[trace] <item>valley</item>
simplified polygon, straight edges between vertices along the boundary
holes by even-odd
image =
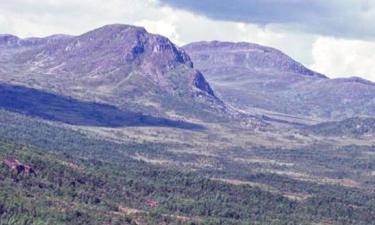
[[[14,36],[1,36],[0,41],[0,224],[247,224],[262,225],[341,224],[366,225],[375,220],[375,153],[373,100],[375,95],[373,82],[356,79],[332,79],[306,68],[278,50],[247,43],[232,43],[210,42],[195,43],[179,48],[163,36],[148,33],[144,28],[114,23],[77,36],[60,35],[43,38],[18,38]],[[5,164],[6,160],[17,160],[35,169],[36,176],[23,172],[19,173]]]

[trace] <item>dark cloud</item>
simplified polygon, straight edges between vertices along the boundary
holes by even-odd
[[[340,37],[352,38],[371,39],[375,38],[375,26],[373,26],[375,19],[375,0],[159,0],[164,4],[177,8],[183,9],[215,19],[221,20],[253,23],[265,26],[270,24],[301,31]]]

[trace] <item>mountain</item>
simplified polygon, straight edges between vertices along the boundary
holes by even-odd
[[[198,42],[189,44],[183,47],[194,60],[193,61],[201,67],[205,69],[216,69],[218,72],[225,71],[225,68],[235,68],[250,72],[262,72],[270,74],[284,72],[279,76],[286,76],[290,74],[299,74],[312,77],[327,78],[323,75],[315,72],[306,68],[301,64],[295,61],[280,51],[276,49],[255,44],[243,42],[237,43],[213,41],[211,42]]]
[[[251,111],[254,107],[258,109],[267,110],[297,116],[305,116],[314,118],[333,119],[352,117],[356,115],[375,115],[375,83],[356,78],[342,79],[330,79],[305,67],[277,49],[271,48],[249,43],[237,43],[213,41],[192,43],[183,47],[193,60],[195,67],[202,71],[220,98],[241,109]]]
[[[31,38],[23,39],[10,35],[1,35],[0,40],[0,61],[0,82],[15,85],[19,85],[51,92],[55,94],[73,97],[80,100],[100,102],[113,105],[122,109],[127,108],[138,111],[145,111],[155,114],[162,114],[169,110],[175,111],[186,114],[186,108],[192,111],[218,106],[222,107],[222,103],[216,96],[204,77],[198,70],[194,69],[193,64],[188,55],[163,36],[148,33],[144,28],[126,25],[115,24],[102,27],[78,36],[56,35],[43,38]]]
[[[163,36],[151,34],[139,27],[115,24],[102,27],[78,36],[56,35],[43,38],[21,38],[11,35],[0,35],[0,224],[168,224],[172,225],[193,224],[279,224],[342,224],[349,225],[372,224],[375,220],[375,142],[371,134],[374,121],[361,118],[307,126],[335,117],[372,112],[373,83],[359,78],[341,79],[330,79],[305,67],[276,49],[245,43],[204,42],[187,46],[186,51],[177,47]],[[207,72],[214,89],[206,80],[193,64]],[[232,104],[222,102],[221,97]]]

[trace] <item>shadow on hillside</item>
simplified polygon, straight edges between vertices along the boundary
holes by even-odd
[[[140,126],[171,127],[176,128],[198,130],[203,129],[203,126],[197,124],[157,117],[150,116],[128,111],[121,110],[111,105],[82,101],[68,97],[56,95],[39,90],[25,87],[0,84],[0,109],[24,114],[29,116],[38,117],[47,120],[55,121],[75,125],[109,127]]]

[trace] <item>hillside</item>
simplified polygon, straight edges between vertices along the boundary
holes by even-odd
[[[329,79],[323,75],[308,69],[278,50],[271,48],[249,43],[235,43],[214,41],[192,43],[183,47],[193,60],[195,67],[202,71],[219,96],[225,101],[237,107],[250,112],[255,108],[278,112],[290,115],[329,119],[341,119],[360,115],[375,116],[374,100],[375,94],[375,85],[371,82],[357,78],[341,79]]]
[[[185,129],[204,129],[201,125],[186,122],[179,120],[175,120],[154,116],[146,115],[140,112],[136,112],[129,110],[122,110],[112,105],[108,104],[85,101],[66,96],[58,95],[41,90],[19,86],[15,86],[6,84],[0,85],[0,109],[8,111],[22,113],[22,114],[47,120],[74,125],[88,126],[107,127],[147,126],[171,127]]]
[[[117,24],[102,27],[78,36],[71,36],[57,35],[44,38],[35,38],[21,39],[14,36],[3,35],[0,41],[1,54],[0,81],[8,84],[25,86],[29,88],[39,89],[60,95],[69,96],[80,100],[91,101],[113,105],[123,110],[128,109],[166,116],[166,112],[173,111],[183,115],[185,114],[197,116],[206,114],[201,112],[219,111],[224,107],[220,100],[216,98],[213,91],[201,73],[195,69],[188,55],[163,36],[148,33],[144,28]]]

